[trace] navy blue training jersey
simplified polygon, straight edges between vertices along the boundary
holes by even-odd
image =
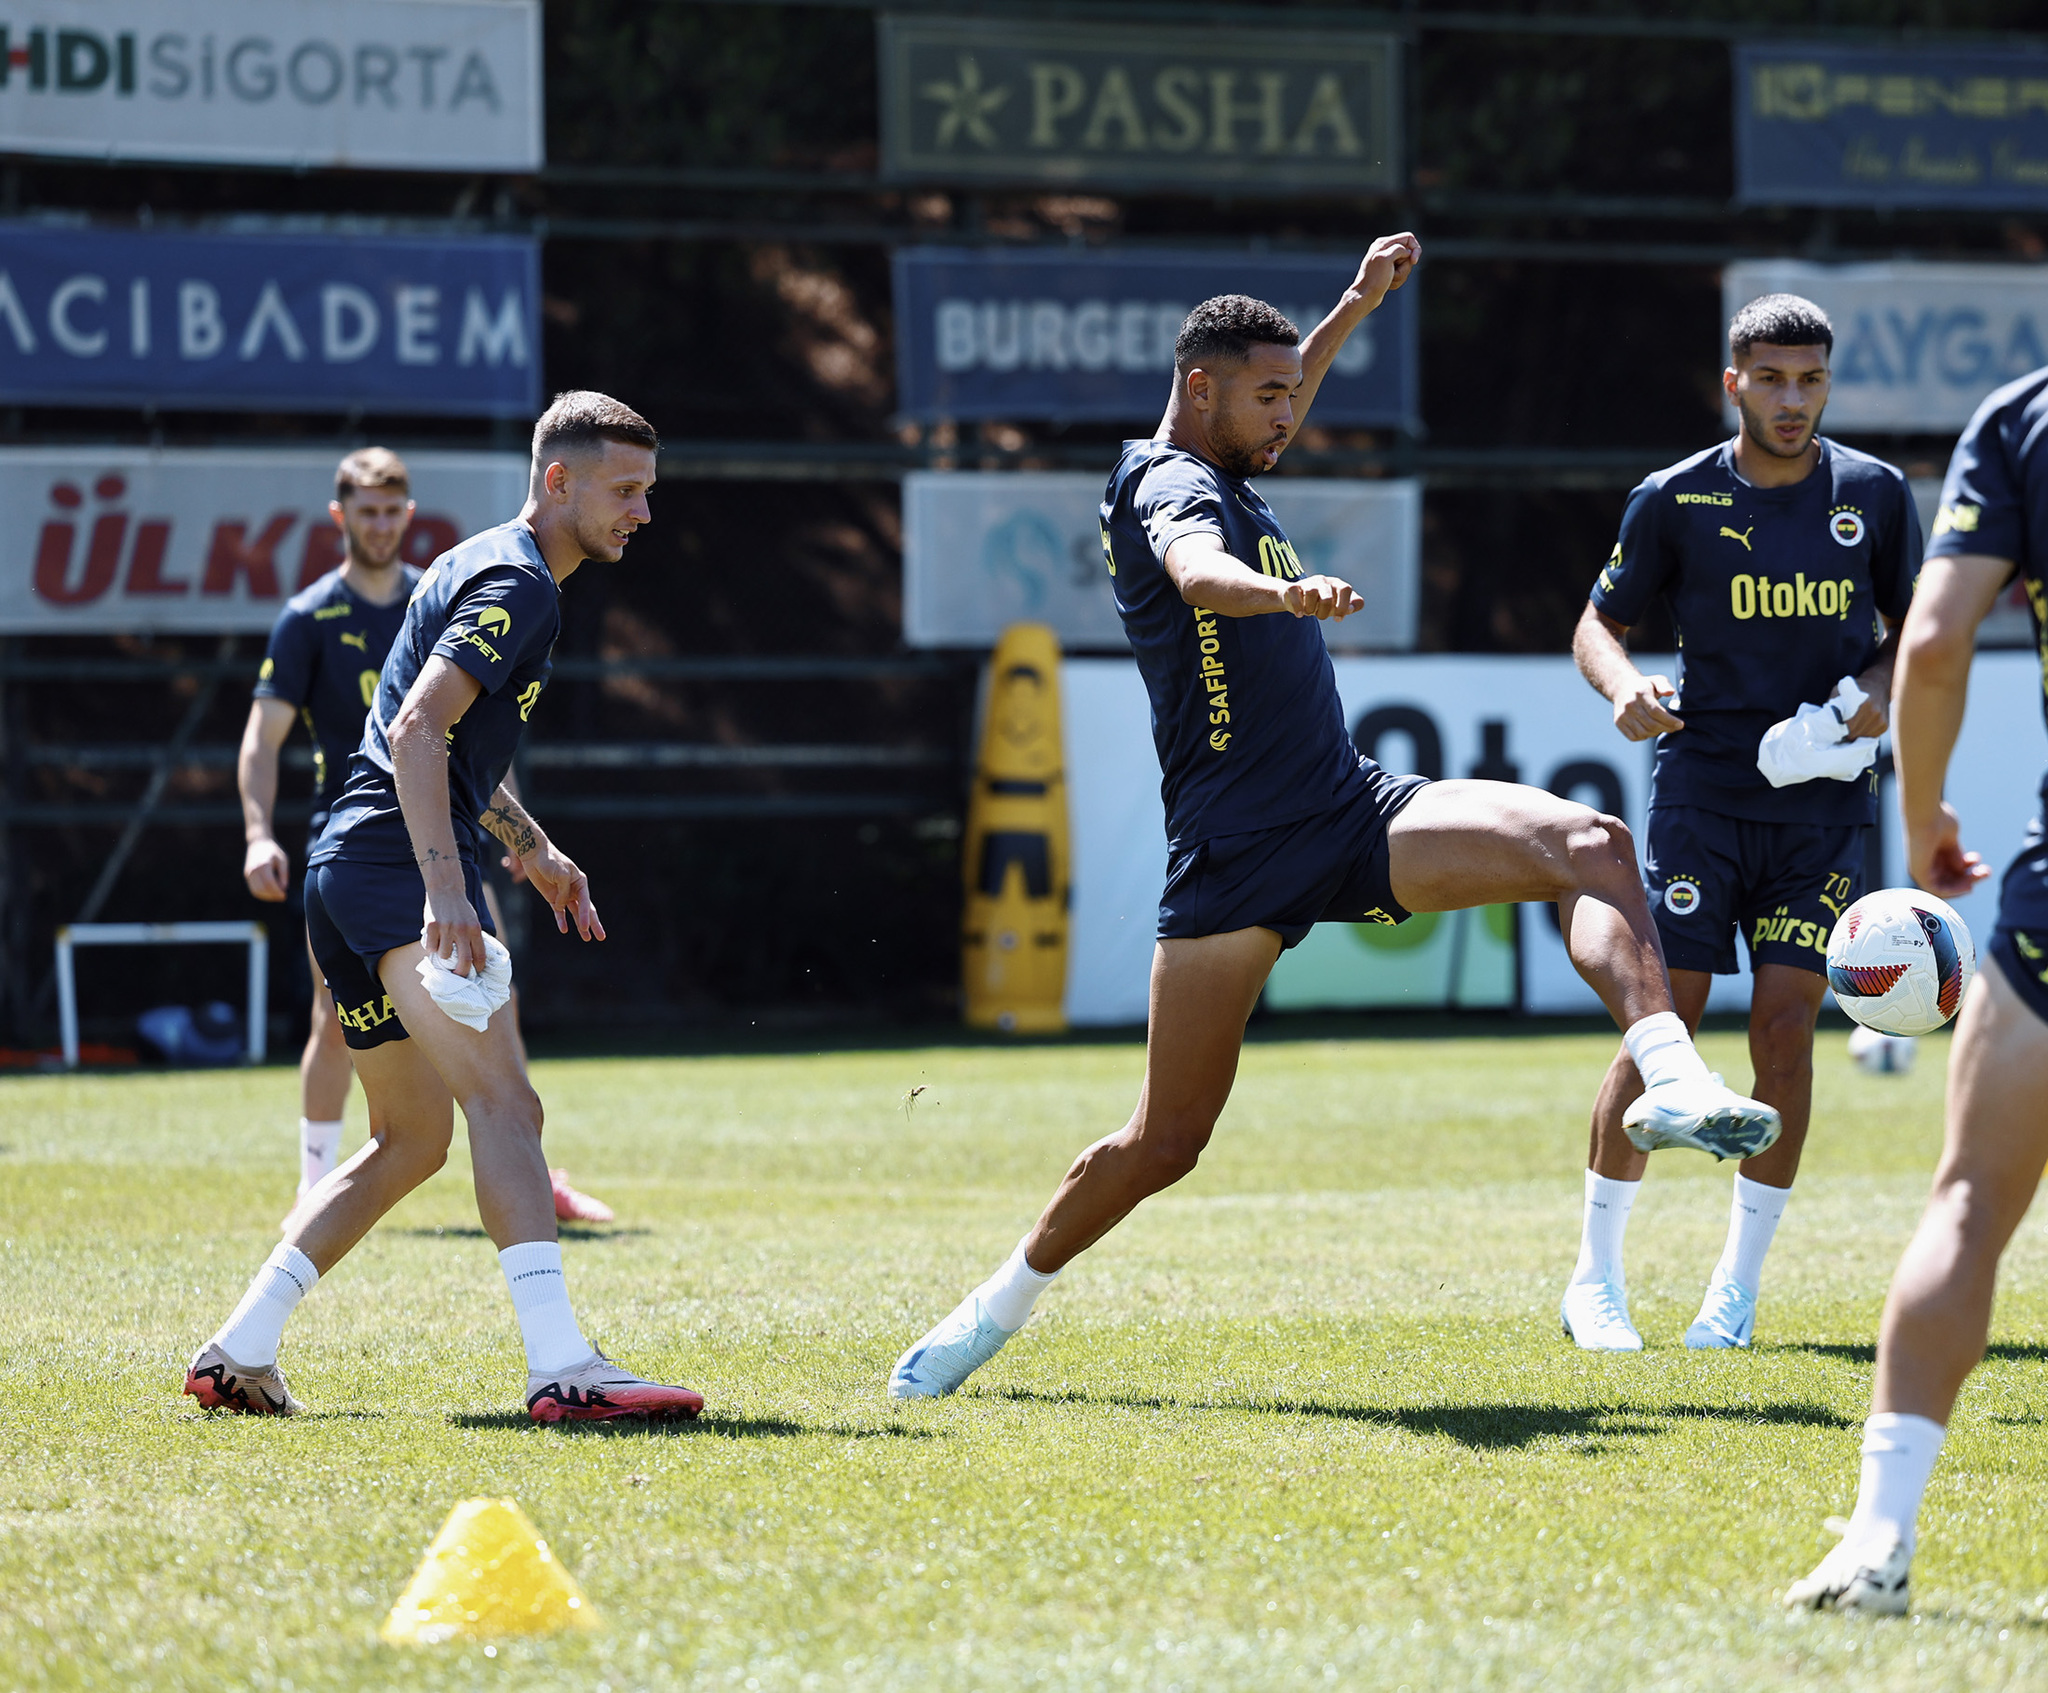
[[[402,564],[402,592],[386,605],[375,605],[349,589],[338,566],[289,600],[275,623],[253,693],[256,698],[276,698],[297,709],[313,744],[315,812],[330,801],[351,753],[361,740],[363,722],[385,658],[406,617],[407,600],[422,573]]]
[[[2048,712],[2048,367],[1995,390],[1979,407],[1952,453],[1928,556],[1978,555],[2012,561],[2027,596],[2043,666],[2044,712]],[[2005,883],[2000,921],[2015,926],[2048,926],[2048,886],[2040,875],[2020,876],[2017,864]],[[2038,817],[2020,859],[2025,862],[2043,858],[2043,828]],[[2041,786],[2041,807],[2048,814],[2048,775]]]
[[[1332,808],[1359,777],[1359,758],[1349,739],[1327,649],[1317,620],[1280,613],[1235,619],[1195,608],[1183,601],[1162,563],[1172,542],[1195,531],[1217,534],[1232,557],[1270,576],[1294,580],[1304,573],[1275,516],[1248,482],[1163,441],[1127,441],[1100,508],[1104,550],[1118,609],[1150,696],[1170,850],[1177,852],[1208,838],[1274,827]]]
[[[1761,736],[1804,704],[1825,702],[1843,676],[1856,676],[1873,661],[1884,638],[1883,616],[1904,618],[1921,561],[1921,531],[1905,478],[1883,462],[1822,437],[1818,465],[1802,482],[1779,488],[1754,487],[1735,473],[1731,441],[1650,476],[1629,497],[1616,547],[1590,595],[1597,610],[1625,626],[1638,623],[1660,593],[1667,599],[1683,657],[1679,699],[1671,706],[1686,727],[1658,738],[1651,806],[1691,806],[1753,821],[1841,825],[1868,824],[1875,818],[1875,774],[1847,782],[1824,778],[1773,789],[1756,767]]]
[[[313,864],[339,860],[407,864],[415,857],[397,797],[386,731],[431,655],[439,654],[474,677],[484,688],[451,732],[448,754],[451,816],[458,848],[472,862],[480,859],[484,834],[478,820],[509,767],[521,733],[550,675],[552,649],[560,629],[559,592],[527,524],[516,520],[472,536],[436,560],[416,586],[400,633],[385,663],[344,790],[334,803],[328,824],[308,859]]]

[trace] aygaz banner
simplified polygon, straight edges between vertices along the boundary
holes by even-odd
[[[1164,186],[1196,192],[1219,188],[1391,190],[1401,186],[1396,37],[1365,32],[1203,28],[1186,22],[1163,26],[889,15],[879,20],[883,169],[896,179]]]

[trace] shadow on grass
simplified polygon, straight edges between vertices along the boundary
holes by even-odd
[[[1750,1405],[1578,1406],[1491,1404],[1383,1407],[1297,1399],[1218,1401],[1182,1400],[1131,1394],[1094,1394],[1073,1390],[1049,1394],[1019,1389],[983,1395],[1019,1403],[1111,1405],[1145,1409],[1253,1412],[1277,1416],[1316,1417],[1398,1428],[1412,1434],[1445,1437],[1474,1450],[1518,1449],[1549,1438],[1592,1442],[1661,1436],[1686,1420],[1836,1428],[1850,1427],[1852,1421],[1829,1407],[1802,1401]]]
[[[593,1226],[558,1223],[558,1237],[565,1241],[599,1242],[649,1236],[652,1231],[646,1227],[635,1225],[613,1225]],[[386,1233],[419,1239],[488,1240],[487,1231],[475,1224],[420,1226],[382,1231]]]
[[[456,1427],[475,1430],[533,1431],[554,1438],[657,1438],[689,1435],[730,1439],[813,1437],[846,1440],[877,1438],[927,1440],[941,1438],[940,1432],[923,1428],[883,1425],[860,1427],[832,1424],[807,1425],[779,1418],[709,1417],[655,1421],[627,1418],[599,1421],[569,1421],[543,1426],[524,1412],[451,1413],[447,1420]]]
[[[1758,1346],[1757,1351],[1796,1352],[1863,1364],[1873,1364],[1876,1356],[1876,1343],[1794,1342]],[[1986,1347],[1985,1360],[2027,1362],[2048,1361],[2048,1343],[1994,1342]]]

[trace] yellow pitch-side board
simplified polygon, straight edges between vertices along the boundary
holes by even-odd
[[[991,659],[985,720],[964,838],[965,913],[963,939],[964,1017],[969,1026],[1019,1032],[1050,1032],[1065,1029],[1063,1003],[1068,951],[1070,854],[1058,694],[1059,648],[1055,632],[1043,624],[1018,624],[1005,630]]]

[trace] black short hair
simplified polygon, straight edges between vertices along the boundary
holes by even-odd
[[[604,443],[610,441],[659,451],[659,439],[655,430],[641,415],[619,401],[596,391],[568,391],[558,394],[535,424],[532,442],[533,459],[538,470],[565,451],[601,451]]]
[[[1785,293],[1763,295],[1741,308],[1729,323],[1728,338],[1732,360],[1745,357],[1756,343],[1789,347],[1820,346],[1831,352],[1834,341],[1833,327],[1826,313],[1814,303],[1802,297]]]
[[[1296,325],[1271,305],[1248,296],[1233,294],[1210,298],[1189,313],[1178,334],[1175,347],[1175,368],[1182,372],[1218,357],[1237,362],[1246,358],[1254,345],[1297,346],[1301,337]]]

